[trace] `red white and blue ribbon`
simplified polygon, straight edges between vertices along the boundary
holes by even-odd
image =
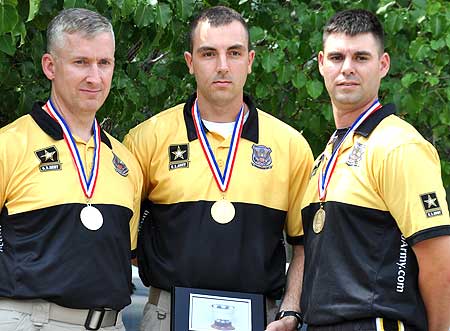
[[[78,173],[80,184],[87,199],[91,198],[94,192],[97,180],[99,167],[100,145],[101,138],[100,137],[100,128],[96,119],[94,118],[93,126],[94,151],[92,168],[88,180],[75,140],[72,135],[69,127],[50,99],[49,99],[45,106],[50,115],[60,126],[63,132],[63,135],[68,147]]]
[[[227,158],[223,174],[216,161],[216,159],[209,143],[204,129],[202,123],[201,117],[198,108],[198,101],[196,100],[192,108],[192,114],[198,138],[215,180],[220,190],[224,192],[227,190],[230,182],[239,144],[244,121],[244,105],[242,105],[236,119],[234,126]]]
[[[345,139],[355,131],[368,117],[376,111],[381,108],[381,104],[377,98],[372,105],[365,111],[359,115],[359,116],[347,131],[332,154],[330,159],[326,165],[320,169],[318,180],[318,185],[319,197],[320,201],[324,201],[326,196],[326,191],[335,168],[339,154],[339,151],[342,146]],[[335,134],[333,134],[330,140],[331,141]]]

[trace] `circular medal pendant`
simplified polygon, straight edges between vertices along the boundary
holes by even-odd
[[[217,223],[224,224],[228,223],[233,220],[233,219],[235,215],[235,209],[233,205],[230,201],[222,199],[222,200],[217,201],[212,205],[211,210],[211,215],[212,217]]]
[[[324,226],[326,214],[324,209],[322,207],[318,209],[313,219],[313,231],[317,234],[321,232]]]
[[[101,228],[103,224],[103,217],[101,213],[97,208],[92,206],[93,205],[88,205],[83,208],[80,213],[80,218],[82,223],[86,228],[90,230],[95,231]]]

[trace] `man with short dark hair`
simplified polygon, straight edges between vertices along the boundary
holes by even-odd
[[[190,48],[184,55],[190,73],[196,77],[197,90],[184,104],[178,105],[151,118],[130,131],[124,142],[139,160],[144,174],[143,212],[145,216],[139,236],[138,261],[141,277],[146,285],[151,285],[149,300],[145,308],[142,329],[168,331],[170,327],[170,288],[177,286],[266,294],[267,319],[272,321],[277,309],[274,301],[281,297],[285,281],[285,246],[282,231],[286,229],[288,243],[296,244],[300,228],[300,203],[312,165],[312,153],[305,139],[292,128],[257,108],[250,97],[243,92],[247,76],[251,71],[255,52],[249,48],[250,43],[247,25],[240,15],[229,7],[217,6],[202,12],[192,24]],[[303,266],[303,246],[294,246],[293,266]],[[219,321],[218,326],[224,330],[233,326]],[[288,282],[297,274],[288,272]]]
[[[448,331],[450,324],[450,227],[449,213],[441,177],[439,158],[435,148],[410,125],[395,115],[395,105],[381,105],[378,95],[381,79],[385,77],[390,67],[390,56],[384,51],[383,30],[376,16],[366,10],[348,10],[336,14],[324,28],[323,49],[318,56],[319,67],[331,100],[336,130],[323,152],[315,162],[308,187],[302,203],[302,219],[304,232],[305,260],[303,284],[290,293],[291,301],[285,300],[281,306],[301,301],[301,309],[310,331],[380,331]],[[267,330],[293,330],[287,319],[274,322]]]
[[[36,102],[29,114],[0,129],[0,327],[1,331],[20,330],[32,331],[89,330],[124,330],[120,310],[131,302],[131,250],[136,247],[142,180],[139,164],[123,145],[101,129],[95,117],[97,111],[103,104],[109,92],[114,68],[114,36],[111,24],[105,17],[86,9],[69,9],[61,12],[50,22],[47,32],[47,53],[42,56],[42,70],[51,83],[50,98],[45,102]]]

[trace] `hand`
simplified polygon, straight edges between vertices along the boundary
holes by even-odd
[[[297,329],[297,319],[292,316],[288,316],[276,321],[271,322],[268,326],[267,325],[266,331],[296,331]]]

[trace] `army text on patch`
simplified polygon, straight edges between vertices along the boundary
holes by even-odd
[[[421,200],[427,217],[432,217],[442,215],[442,210],[439,203],[435,192],[431,192],[424,194],[420,195]]]
[[[188,168],[189,166],[189,145],[187,144],[178,144],[174,145],[170,145],[169,148],[169,170],[179,169],[180,168]]]

